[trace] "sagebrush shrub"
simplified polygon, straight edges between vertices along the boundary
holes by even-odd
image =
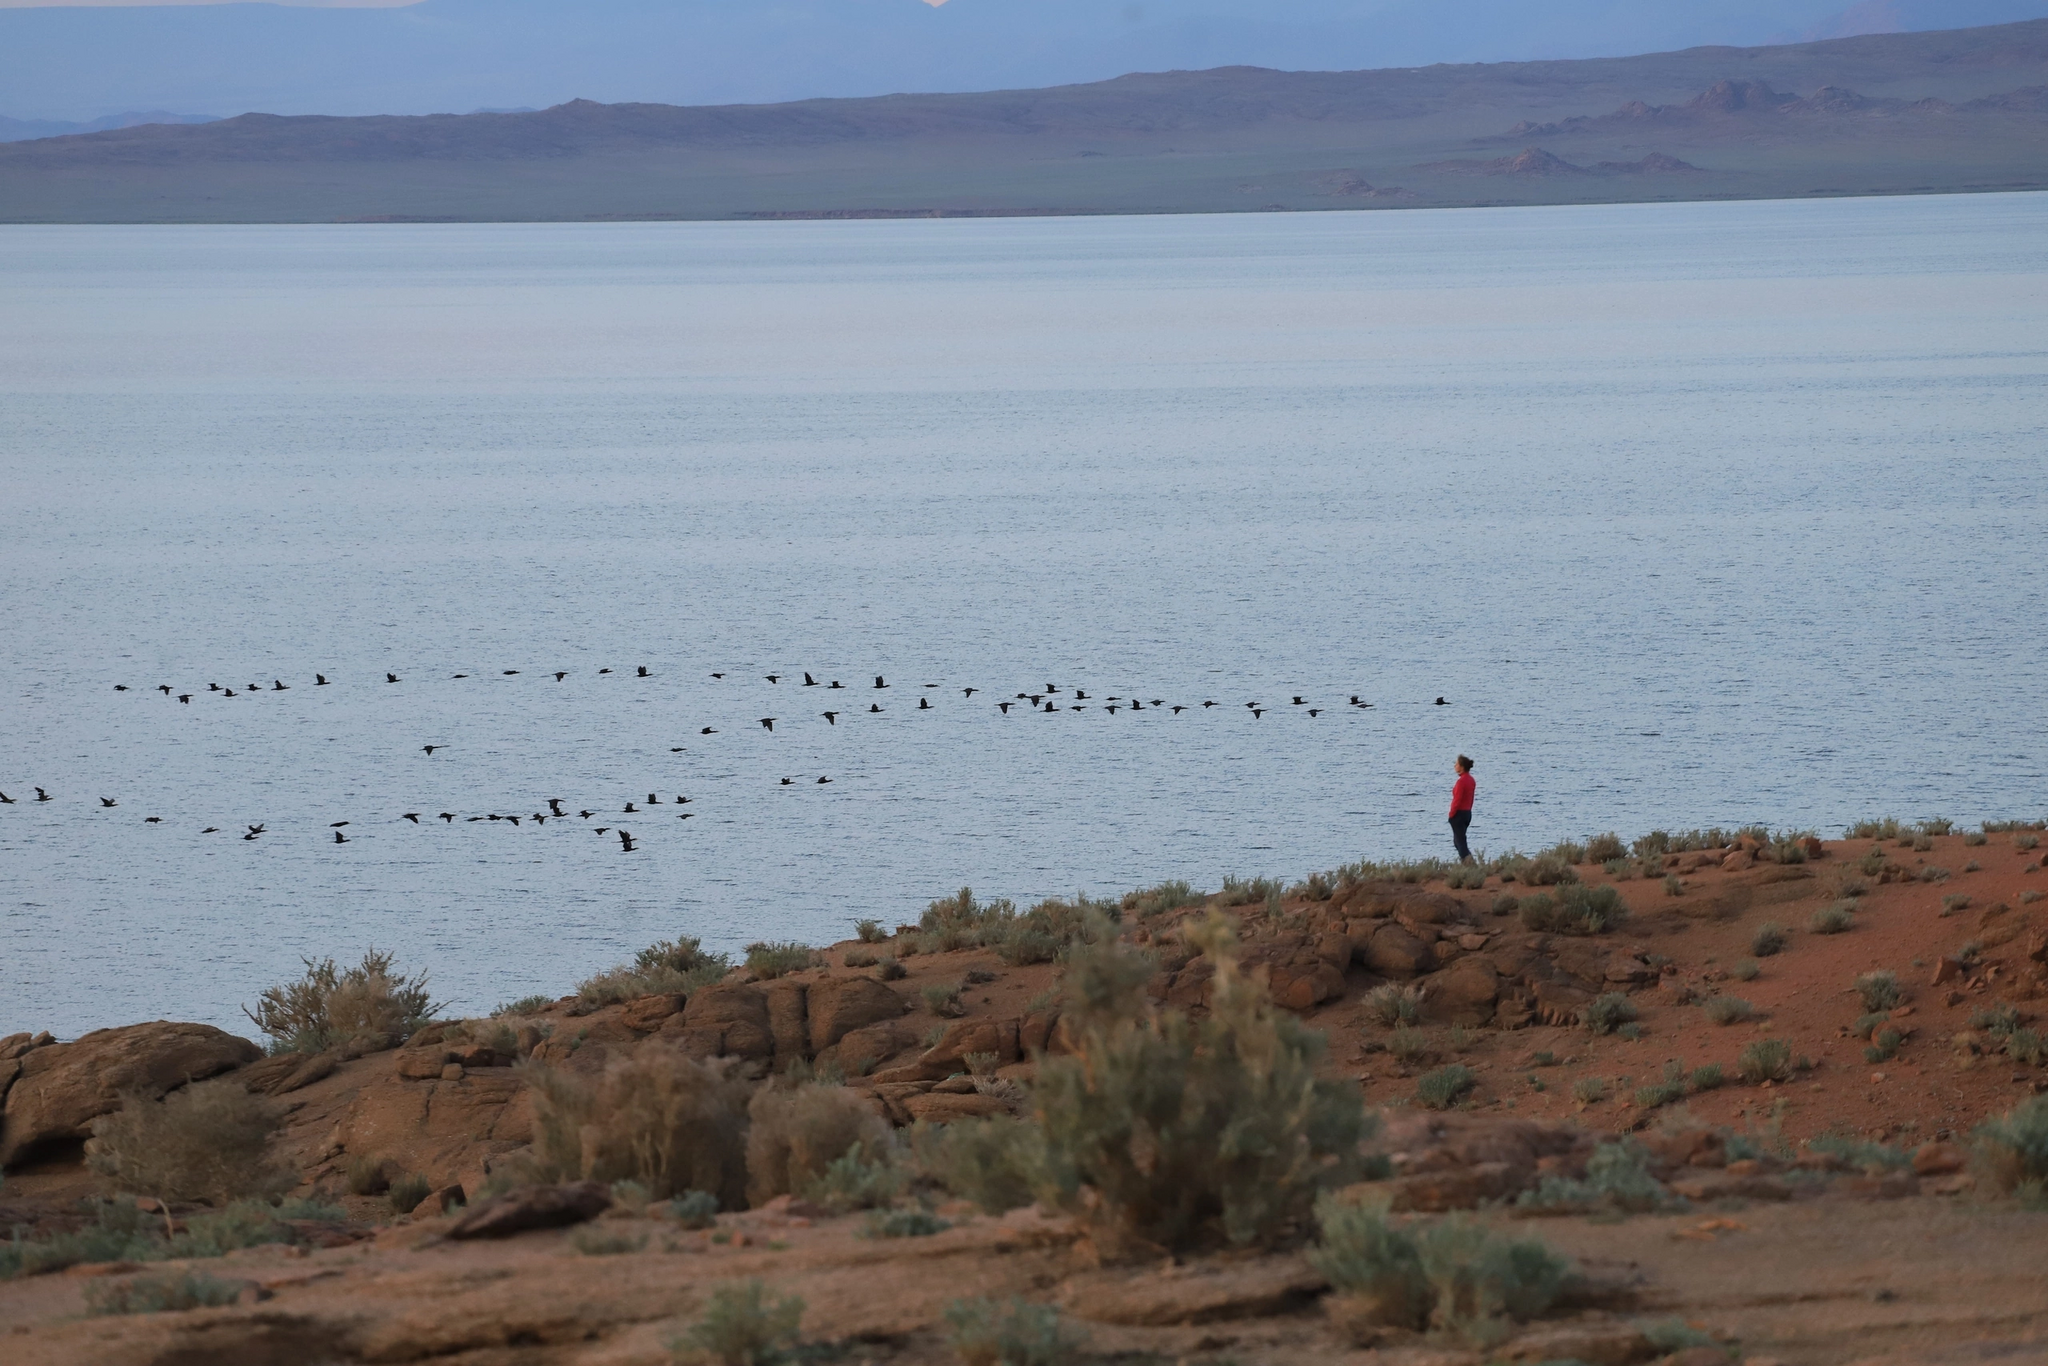
[[[720,1207],[719,1199],[710,1192],[691,1190],[670,1199],[666,1213],[687,1231],[713,1227]]]
[[[1717,1024],[1725,1026],[1749,1020],[1755,1016],[1754,1008],[1748,1000],[1732,996],[1720,996],[1708,1000],[1702,1008],[1708,1019]]]
[[[222,1280],[203,1272],[186,1270],[141,1275],[126,1279],[99,1278],[88,1285],[83,1295],[88,1315],[103,1316],[171,1312],[234,1304],[242,1293],[243,1282]]]
[[[1574,1099],[1582,1104],[1594,1104],[1604,1100],[1607,1092],[1607,1084],[1604,1079],[1596,1076],[1586,1076],[1573,1081],[1571,1091]]]
[[[824,1176],[831,1165],[858,1147],[868,1156],[857,1160],[872,1161],[893,1155],[893,1134],[889,1125],[860,1094],[836,1085],[808,1084],[786,1089],[766,1088],[757,1092],[748,1108],[751,1124],[746,1140],[747,1196],[756,1206],[784,1193],[799,1193]]]
[[[2048,1188],[2048,1097],[2036,1096],[2023,1102],[2003,1116],[1985,1120],[1975,1131],[1972,1139],[1981,1172],[1999,1193],[2021,1192],[2038,1200]]]
[[[87,1146],[87,1165],[115,1190],[171,1201],[219,1201],[278,1194],[296,1184],[296,1176],[273,1156],[271,1140],[279,1119],[272,1107],[230,1077],[185,1086],[157,1100],[136,1093],[124,1097],[120,1110],[93,1121],[93,1137]]]
[[[390,1183],[387,1192],[387,1203],[394,1214],[409,1214],[421,1204],[432,1191],[431,1183],[424,1175],[413,1173],[400,1175]]]
[[[1214,964],[1209,1013],[1197,1020],[1177,1010],[1148,1010],[1143,989],[1154,971],[1150,957],[1108,940],[1075,954],[1064,987],[1077,1050],[1042,1060],[1033,1096],[1047,1145],[1048,1192],[1055,1201],[1079,1212],[1111,1242],[1179,1250],[1218,1243],[1245,1245],[1270,1242],[1308,1212],[1319,1189],[1349,1178],[1360,1166],[1359,1145],[1371,1130],[1355,1087],[1316,1076],[1323,1038],[1272,1005],[1262,981],[1239,971],[1234,934],[1219,912],[1189,930],[1189,941]]]
[[[672,1346],[708,1357],[724,1366],[766,1366],[780,1359],[784,1349],[795,1343],[800,1333],[805,1304],[801,1297],[770,1297],[762,1281],[753,1279],[737,1285],[715,1287],[699,1320]]]
[[[1046,1147],[1043,1133],[1037,1122],[993,1117],[918,1127],[911,1138],[918,1163],[925,1175],[956,1197],[969,1200],[989,1214],[1000,1214],[1032,1204],[1046,1180]]]
[[[1363,997],[1362,1004],[1367,1017],[1384,1026],[1413,1023],[1418,1017],[1422,999],[1422,992],[1416,987],[1386,983],[1372,989]]]
[[[1809,921],[1809,929],[1812,933],[1826,935],[1846,932],[1854,926],[1853,903],[1839,902],[1814,912]]]
[[[863,943],[873,944],[886,941],[888,935],[878,920],[870,919],[857,919],[854,923],[857,938]]]
[[[1897,973],[1887,970],[1862,973],[1854,980],[1854,988],[1867,1012],[1883,1012],[1892,1010],[1900,1004],[1901,994]]]
[[[318,962],[302,957],[306,970],[301,980],[269,988],[262,992],[255,1011],[243,1006],[244,1014],[270,1039],[272,1052],[317,1052],[355,1040],[383,1040],[388,1047],[402,1042],[431,1019],[440,1007],[431,1001],[424,972],[410,978],[392,973],[394,955],[371,950],[357,967],[339,970],[331,957]]]
[[[660,941],[638,952],[632,965],[620,965],[579,983],[577,996],[588,1005],[599,1006],[661,994],[688,994],[722,979],[732,967],[727,954],[703,951],[697,938],[682,936],[672,941]]]
[[[1528,886],[1552,886],[1577,882],[1577,873],[1572,863],[1561,858],[1554,853],[1547,853],[1528,861],[1516,869],[1517,879]]]
[[[1562,887],[1554,894],[1539,894],[1521,899],[1519,909],[1523,925],[1532,931],[1570,935],[1591,935],[1607,932],[1628,916],[1628,910],[1618,891],[1611,884],[1594,887],[1573,883]]]
[[[758,980],[771,980],[792,972],[804,970],[812,965],[814,953],[809,946],[792,941],[756,942],[745,947],[745,965]]]
[[[1614,1034],[1621,1026],[1638,1018],[1638,1009],[1625,993],[1609,992],[1596,998],[1581,1010],[1583,1022],[1590,1031],[1598,1035]]]
[[[1784,927],[1774,922],[1766,922],[1753,933],[1750,946],[1752,954],[1758,958],[1773,956],[1783,951],[1788,941],[1788,935]]]
[[[1014,1298],[1007,1301],[973,1299],[953,1301],[945,1310],[948,1343],[964,1366],[1068,1366],[1086,1343],[1086,1333],[1064,1322],[1055,1308]]]
[[[520,1074],[531,1087],[535,1113],[533,1146],[521,1174],[543,1181],[634,1179],[658,1200],[692,1190],[711,1191],[727,1209],[742,1207],[746,1194],[747,1088],[719,1064],[699,1061],[668,1050],[644,1049],[629,1057],[614,1059],[603,1073],[593,1077],[535,1064],[522,1064]]]
[[[804,1199],[837,1213],[885,1207],[899,1198],[909,1186],[911,1173],[896,1161],[893,1148],[885,1147],[871,1155],[866,1141],[858,1141],[829,1163],[818,1175],[802,1183],[796,1190]]]
[[[1680,1206],[1685,1202],[1674,1196],[1650,1173],[1648,1151],[1632,1138],[1601,1143],[1589,1158],[1584,1177],[1545,1176],[1535,1188],[1519,1195],[1517,1204],[1524,1209],[1553,1212],[1570,1212],[1597,1209],[1642,1213]]]
[[[1451,1064],[1424,1074],[1417,1082],[1417,1099],[1427,1108],[1435,1110],[1450,1109],[1476,1086],[1476,1074],[1464,1064]]]
[[[933,1014],[942,1018],[959,1018],[968,1012],[961,999],[962,987],[957,984],[928,983],[921,989],[920,995],[926,1007]]]
[[[1484,1341],[1497,1337],[1500,1322],[1534,1319],[1555,1304],[1563,1290],[1571,1265],[1538,1240],[1507,1238],[1457,1216],[1417,1228],[1394,1225],[1380,1208],[1326,1198],[1316,1208],[1322,1237],[1309,1258],[1343,1299],[1346,1312],[1369,1323],[1407,1329],[1431,1327]]]
[[[1609,832],[1593,836],[1588,839],[1585,846],[1585,856],[1587,861],[1604,865],[1627,857],[1629,849],[1616,832]]]
[[[1765,1081],[1783,1081],[1790,1075],[1792,1059],[1789,1046],[1779,1039],[1764,1039],[1751,1042],[1742,1049],[1738,1059],[1738,1072],[1745,1081],[1755,1085]]]

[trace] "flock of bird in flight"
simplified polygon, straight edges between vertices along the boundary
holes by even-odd
[[[1066,692],[1050,682],[1040,692],[1021,692],[992,704],[1005,716],[1017,707],[1032,712],[1087,711],[1092,705],[1113,716],[1120,712],[1166,711],[1175,716],[1192,709],[1207,710],[1223,705],[1214,700],[1183,704],[1119,695],[1092,698],[1083,688]],[[519,815],[496,813],[466,816],[444,810],[429,817],[446,823],[507,822],[516,827],[529,820],[538,828],[550,821],[576,817],[587,823],[603,814],[591,808],[568,812],[562,799],[547,798],[548,810]],[[197,698],[231,698],[289,692],[293,686],[275,678],[268,689],[252,683],[239,690],[210,682],[204,692],[180,692],[168,684],[156,684],[154,690],[187,706]],[[862,709],[857,706],[826,709],[816,714],[833,727],[848,713],[874,715],[886,712],[878,698]],[[590,826],[598,836],[616,836],[622,852],[634,852],[639,846],[633,833],[615,825]],[[799,688],[821,688],[827,692],[847,690],[838,679],[822,682],[806,671]],[[1320,717],[1327,708],[1312,704],[1302,695],[1292,695],[1290,710],[1298,708],[1309,718]],[[345,819],[328,824],[334,845],[352,843],[345,830],[354,823]],[[265,823],[249,824],[240,839],[255,842],[268,831]],[[1242,704],[1256,721],[1273,709],[1259,700]],[[1363,711],[1374,705],[1353,693],[1345,706]],[[43,787],[36,785],[34,802],[47,803],[59,800]],[[781,716],[762,716],[756,724],[772,734]],[[647,814],[636,801],[627,800],[619,815]],[[412,810],[394,818],[419,825],[426,813]],[[892,688],[884,676],[876,675],[869,691],[884,691]],[[919,695],[915,711],[935,711],[929,696]],[[118,799],[100,796],[98,810],[117,809]],[[649,808],[665,804],[658,793],[649,791],[644,804]],[[447,745],[430,743],[420,746],[428,759]],[[780,686],[788,674],[763,674],[767,684]],[[634,677],[643,679],[655,677],[647,665],[637,666]],[[962,686],[960,691],[968,702],[984,689]],[[405,682],[397,673],[385,672],[386,687]],[[317,672],[312,687],[332,686],[332,680]],[[569,678],[571,670],[550,671],[557,684]],[[18,799],[0,791],[0,805],[16,805]],[[673,805],[689,805],[693,799],[677,794]],[[163,824],[161,816],[145,816],[145,824]],[[717,728],[704,725],[698,735],[718,734]],[[819,775],[815,785],[831,784],[830,776]],[[712,680],[725,681],[727,672],[712,672]],[[115,692],[130,692],[129,684],[115,684]],[[223,833],[220,827],[209,826],[201,834]],[[698,813],[684,812],[676,818],[686,822]],[[517,676],[523,671],[506,668],[502,676]],[[943,685],[927,683],[922,689],[935,692]],[[783,776],[779,785],[792,786],[796,780]],[[596,670],[597,675],[612,675],[609,667]],[[1441,695],[1432,705],[1450,705]],[[470,679],[470,674],[456,673],[452,679]],[[671,753],[683,752],[684,746],[674,746]]]

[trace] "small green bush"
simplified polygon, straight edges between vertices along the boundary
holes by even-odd
[[[1724,1071],[1720,1064],[1703,1064],[1692,1071],[1689,1084],[1694,1092],[1704,1092],[1717,1089],[1724,1084]]]
[[[673,1197],[668,1203],[668,1214],[686,1231],[714,1227],[720,1206],[719,1197],[707,1191],[690,1190]]]
[[[1900,1004],[1901,993],[1897,974],[1887,969],[1860,974],[1854,981],[1854,989],[1868,1012],[1882,1012],[1892,1010]]]
[[[1890,840],[1900,838],[1904,828],[1896,818],[1858,820],[1848,828],[1847,838],[1857,840]]]
[[[873,1210],[864,1222],[860,1233],[862,1237],[887,1239],[930,1236],[948,1230],[952,1224],[922,1209]]]
[[[1948,818],[1928,818],[1919,823],[1919,832],[1930,837],[1945,836],[1953,832],[1954,828],[1954,822]]]
[[[1980,847],[1988,844],[1988,835],[1980,831],[1966,833],[1963,838],[1964,845],[1971,847]]]
[[[1838,902],[1815,912],[1809,920],[1809,930],[1814,934],[1829,935],[1846,932],[1854,926],[1854,908],[1852,903]]]
[[[1582,1104],[1596,1104],[1605,1099],[1607,1090],[1606,1080],[1595,1076],[1586,1076],[1575,1080],[1571,1089],[1574,1099]]]
[[[1731,996],[1720,996],[1708,1000],[1704,1005],[1703,1010],[1708,1019],[1718,1025],[1726,1026],[1754,1019],[1755,1013],[1753,1005],[1745,999]]]
[[[792,941],[750,943],[745,949],[745,966],[759,980],[771,980],[790,973],[806,969],[812,965],[813,951],[809,946]]]
[[[245,1015],[271,1040],[271,1052],[319,1052],[352,1040],[381,1040],[386,1048],[402,1042],[434,1016],[440,1008],[430,1000],[425,972],[410,978],[391,973],[395,955],[371,950],[356,968],[338,969],[332,957],[318,962],[302,957],[306,971],[300,980],[264,990],[254,1012],[243,1006]]]
[[[2048,1056],[2048,1045],[2039,1031],[2026,1028],[2016,1028],[2005,1036],[2003,1047],[2006,1055],[2016,1063],[2028,1066],[2040,1066]]]
[[[692,1059],[670,1049],[642,1049],[627,1058],[614,1057],[602,1073],[592,1076],[528,1062],[518,1072],[529,1084],[534,1110],[534,1140],[531,1152],[518,1159],[522,1177],[538,1182],[634,1180],[659,1201],[690,1190],[713,1191],[727,1208],[741,1207],[746,1197],[749,1087],[718,1063]]]
[[[671,1347],[700,1354],[726,1366],[767,1366],[780,1358],[784,1349],[794,1344],[799,1335],[805,1306],[801,1297],[770,1297],[759,1278],[736,1285],[724,1285],[713,1290],[701,1318]]]
[[[988,1213],[997,1215],[1032,1204],[1046,1179],[1046,1156],[1044,1134],[1036,1123],[999,1117],[992,1117],[917,1128],[912,1135],[913,1150],[924,1174],[956,1197],[969,1200]]]
[[[1651,1110],[1683,1099],[1687,1092],[1686,1074],[1682,1065],[1674,1060],[1666,1063],[1661,1081],[1636,1088],[1633,1097],[1635,1105],[1642,1110]]]
[[[964,1366],[1068,1366],[1086,1344],[1086,1333],[1065,1324],[1056,1309],[1014,1298],[1007,1301],[976,1299],[954,1301],[945,1308],[948,1344]]]
[[[131,1200],[92,1202],[90,1221],[82,1228],[43,1239],[28,1240],[17,1229],[12,1240],[0,1241],[0,1279],[58,1271],[80,1263],[154,1260],[164,1256],[162,1239],[153,1235],[161,1229],[161,1222],[144,1215]]]
[[[1621,1025],[1614,1031],[1616,1036],[1628,1042],[1638,1042],[1645,1036],[1645,1029],[1641,1023],[1634,1021],[1629,1021]]]
[[[874,944],[886,941],[888,935],[878,920],[871,919],[859,919],[853,922],[857,938],[863,943]]]
[[[1864,1050],[1865,1062],[1878,1063],[1888,1061],[1895,1056],[1903,1041],[1903,1034],[1895,1028],[1886,1027],[1877,1031],[1872,1039],[1871,1045]]]
[[[857,1142],[827,1165],[819,1175],[803,1185],[800,1192],[803,1198],[838,1213],[884,1207],[899,1198],[908,1187],[911,1174],[892,1159],[886,1149],[873,1157],[869,1156],[867,1142]]]
[[[1416,987],[1385,983],[1368,991],[1362,1001],[1366,1015],[1377,1023],[1386,1026],[1414,1023],[1418,1018],[1423,995]]]
[[[1429,1040],[1425,1032],[1405,1025],[1397,1025],[1388,1037],[1387,1046],[1389,1052],[1403,1067],[1412,1067],[1426,1058],[1431,1051]]]
[[[1773,956],[1783,951],[1788,941],[1788,934],[1784,927],[1774,922],[1767,922],[1757,928],[1752,937],[1750,946],[1752,954],[1758,958]]]
[[[1639,1142],[1627,1139],[1601,1143],[1589,1158],[1584,1177],[1545,1176],[1534,1189],[1523,1192],[1517,1201],[1518,1207],[1532,1211],[1562,1213],[1604,1209],[1635,1213],[1682,1207],[1685,1202],[1669,1192],[1649,1171],[1649,1155]]]
[[[884,956],[871,949],[855,947],[847,949],[843,954],[842,963],[846,968],[855,969],[873,967],[880,963]]]
[[[1614,1034],[1623,1024],[1637,1020],[1639,1012],[1627,995],[1620,992],[1609,992],[1601,995],[1584,1007],[1582,1013],[1585,1026],[1596,1035]]]
[[[2030,833],[2016,834],[2013,839],[2014,846],[2021,851],[2031,851],[2039,847],[2040,839],[2038,835]]]
[[[1806,1146],[1809,1150],[1834,1157],[1851,1169],[1863,1171],[1906,1170],[1912,1166],[1912,1155],[1896,1147],[1844,1135],[1824,1134],[1808,1141]]]
[[[1444,1110],[1453,1107],[1476,1086],[1476,1074],[1464,1064],[1450,1064],[1424,1074],[1417,1082],[1417,1098],[1427,1109]]]
[[[1520,903],[1516,896],[1504,893],[1495,898],[1490,908],[1493,915],[1498,917],[1509,916],[1517,913]]]
[[[1170,880],[1148,889],[1133,890],[1122,898],[1120,908],[1123,913],[1144,919],[1199,903],[1205,898],[1184,880]]]
[[[279,1118],[266,1100],[252,1094],[232,1077],[186,1085],[156,1100],[141,1094],[126,1095],[118,1112],[95,1119],[86,1164],[115,1190],[173,1201],[224,1201],[246,1196],[277,1195],[294,1185],[297,1178],[274,1156],[271,1139]]]
[[[1326,1198],[1316,1208],[1322,1239],[1309,1258],[1336,1291],[1372,1321],[1396,1328],[1432,1327],[1479,1341],[1497,1341],[1503,1322],[1530,1320],[1551,1308],[1563,1292],[1571,1265],[1538,1240],[1507,1238],[1456,1216],[1416,1230],[1393,1225],[1381,1209]]]
[[[895,957],[885,957],[877,964],[876,975],[882,981],[899,980],[907,976],[907,970]]]
[[[942,1018],[956,1018],[966,1015],[966,1009],[961,1000],[961,988],[958,984],[950,985],[931,983],[922,988],[920,994],[928,1010]]]
[[[1743,1080],[1751,1084],[1759,1084],[1765,1081],[1781,1082],[1790,1076],[1792,1068],[1792,1058],[1789,1046],[1777,1039],[1759,1039],[1742,1048],[1736,1069]]]
[[[243,1288],[242,1283],[223,1280],[202,1272],[185,1270],[143,1275],[127,1279],[103,1278],[90,1283],[83,1294],[88,1315],[100,1316],[174,1312],[206,1307],[217,1307],[235,1303]]]
[[[1988,1119],[1974,1131],[1973,1141],[1980,1169],[1992,1188],[2001,1193],[2019,1193],[2036,1202],[2048,1191],[2048,1097],[2036,1096],[2022,1102],[2004,1116]]]
[[[1869,1040],[1878,1029],[1889,1023],[1890,1017],[1887,1012],[1878,1011],[1864,1014],[1851,1026],[1851,1033],[1857,1038]]]
[[[392,1181],[389,1186],[387,1198],[390,1209],[396,1214],[409,1214],[432,1192],[432,1185],[425,1176],[417,1174],[405,1174]]]
[[[578,998],[587,1006],[597,1007],[661,994],[689,994],[704,986],[719,982],[732,967],[727,954],[702,951],[699,939],[683,936],[671,941],[659,941],[639,951],[631,965],[620,965],[579,983]]]
[[[745,1140],[749,1200],[755,1207],[778,1195],[818,1190],[817,1199],[847,1199],[849,1209],[903,1177],[893,1168],[893,1131],[860,1094],[838,1085],[817,1082],[785,1088],[767,1087],[756,1092],[748,1105],[749,1125]]]
[[[1516,870],[1518,880],[1528,886],[1553,886],[1577,882],[1578,876],[1572,863],[1562,859],[1554,853],[1546,853],[1526,862]]]
[[[1945,882],[1952,877],[1951,871],[1947,868],[1935,865],[1926,865],[1919,870],[1918,877],[1919,882],[1931,884]]]
[[[1610,885],[1594,887],[1573,883],[1560,888],[1556,894],[1540,894],[1522,899],[1520,913],[1523,925],[1532,931],[1570,935],[1590,935],[1608,932],[1628,916],[1628,910],[1618,891]]]
[[[501,1005],[492,1012],[492,1018],[524,1018],[544,1013],[555,1005],[555,998],[543,995],[534,994]]]
[[[1593,836],[1588,839],[1585,846],[1585,858],[1592,863],[1606,864],[1626,858],[1629,852],[1628,848],[1616,832],[1609,832]]]
[[[1143,989],[1156,970],[1152,958],[1108,939],[1076,949],[1062,985],[1076,1052],[1041,1059],[1033,1095],[1047,1145],[1047,1194],[1052,1202],[1078,1212],[1108,1244],[1179,1250],[1220,1243],[1240,1246],[1271,1243],[1306,1215],[1320,1189],[1352,1179],[1362,1162],[1360,1144],[1371,1132],[1356,1086],[1317,1075],[1323,1039],[1273,1005],[1261,979],[1238,970],[1234,932],[1219,911],[1183,931],[1214,966],[1208,1014],[1200,1018],[1146,1007]]]
[[[632,1234],[616,1230],[597,1224],[587,1224],[574,1229],[569,1240],[572,1248],[580,1254],[590,1256],[608,1256],[635,1253],[644,1250],[648,1241],[647,1233]]]
[[[1761,970],[1760,964],[1753,958],[1740,961],[1731,970],[1731,974],[1738,980],[1746,982],[1755,980],[1760,976]]]

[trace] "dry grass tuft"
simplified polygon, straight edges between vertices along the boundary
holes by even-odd
[[[302,958],[306,971],[301,980],[264,990],[254,1011],[243,1011],[271,1041],[271,1052],[319,1052],[341,1044],[358,1043],[372,1048],[397,1046],[428,1021],[440,1008],[430,1000],[425,972],[411,978],[392,974],[393,955],[371,950],[356,968],[338,969],[332,957],[318,962]]]
[[[153,1196],[164,1201],[226,1201],[240,1197],[280,1195],[297,1180],[273,1155],[270,1142],[278,1120],[271,1106],[230,1078],[185,1086],[157,1101],[141,1095],[125,1096],[121,1110],[94,1121],[87,1164],[116,1191]]]
[[[756,1206],[780,1194],[800,1192],[824,1176],[830,1166],[858,1146],[867,1154],[884,1155],[894,1147],[891,1128],[864,1097],[839,1085],[806,1084],[786,1089],[767,1088],[756,1093],[749,1107],[751,1125],[746,1141],[747,1196]]]
[[[532,1088],[535,1113],[533,1152],[515,1175],[545,1181],[592,1179],[608,1183],[629,1178],[646,1188],[651,1199],[665,1199],[692,1190],[709,1191],[727,1208],[742,1208],[746,1189],[747,1088],[724,1067],[664,1050],[644,1049],[632,1057],[615,1060],[600,1076],[588,1077],[536,1064],[522,1064],[521,1074]]]

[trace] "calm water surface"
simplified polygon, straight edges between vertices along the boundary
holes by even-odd
[[[1019,899],[1442,852],[1451,756],[1478,757],[1478,845],[1497,851],[1605,830],[1748,822],[1834,828],[1861,815],[2039,816],[2047,807],[2048,195],[1791,203],[1219,217],[869,223],[0,229],[0,792],[0,1033],[171,1017],[240,1025],[239,1006],[313,956],[392,947],[464,1012],[571,984],[657,937],[838,939],[857,915],[898,922],[958,885]],[[1052,684],[1090,709],[1001,715],[993,702]],[[515,826],[468,816],[546,812],[548,797],[599,815]]]

